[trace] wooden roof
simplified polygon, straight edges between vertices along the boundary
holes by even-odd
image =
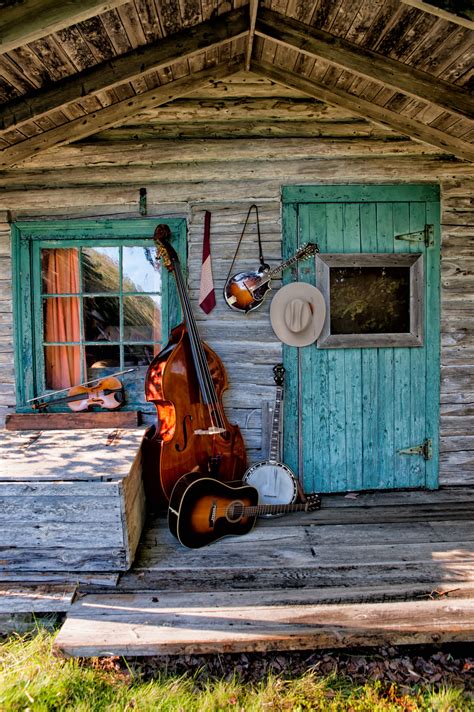
[[[87,0],[59,4],[55,0],[0,0],[0,166],[12,166],[50,147],[67,144],[124,123],[143,111],[168,104],[245,69],[318,100],[330,104],[470,161],[474,160],[473,48],[474,24],[469,16],[457,17],[419,0],[250,0],[250,5],[237,0]]]

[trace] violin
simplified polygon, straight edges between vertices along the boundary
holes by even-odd
[[[66,403],[71,410],[77,412],[86,410],[93,406],[99,406],[106,409],[115,409],[120,407],[124,402],[124,390],[121,381],[115,377],[111,376],[98,380],[89,387],[85,384],[74,386],[67,390],[67,394],[62,397],[44,401],[42,397],[31,400],[33,410],[46,410],[50,405],[57,404]]]
[[[168,343],[149,365],[145,380],[145,396],[147,401],[155,404],[158,420],[152,440],[160,442],[159,463],[159,475],[163,494],[169,501],[174,486],[183,474],[193,471],[225,481],[241,480],[246,468],[246,450],[239,427],[228,421],[222,405],[222,394],[228,385],[227,376],[221,360],[209,346],[201,341],[183,276],[178,256],[169,241],[171,234],[167,225],[158,225],[154,235],[157,257],[174,276],[184,318],[183,322],[172,330]]]

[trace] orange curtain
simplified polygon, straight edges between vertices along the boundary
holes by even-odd
[[[45,342],[80,342],[80,328],[79,313],[80,303],[78,297],[57,297],[46,299],[44,333]],[[46,250],[46,258],[43,267],[45,286],[48,293],[63,294],[80,292],[78,252],[76,249]],[[56,389],[66,388],[80,383],[81,378],[80,357],[80,346],[50,346],[45,348],[46,382],[49,388]]]

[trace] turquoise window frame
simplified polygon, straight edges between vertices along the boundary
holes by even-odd
[[[42,395],[44,381],[42,343],[43,326],[41,308],[41,283],[40,248],[91,246],[149,246],[153,248],[152,237],[157,224],[167,224],[171,231],[173,244],[178,254],[183,270],[186,271],[187,258],[186,219],[139,218],[133,219],[19,221],[12,224],[12,272],[14,331],[14,347],[17,412],[32,412],[28,400]],[[165,343],[172,328],[181,322],[181,308],[173,276],[166,270],[162,271],[162,338]],[[138,406],[143,410],[143,404],[129,403],[123,409],[135,410]]]

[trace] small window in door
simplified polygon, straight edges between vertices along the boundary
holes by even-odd
[[[325,297],[327,308],[326,320],[318,342],[318,348],[335,348],[423,346],[423,256],[419,253],[357,254],[318,254],[316,260],[318,285]]]

